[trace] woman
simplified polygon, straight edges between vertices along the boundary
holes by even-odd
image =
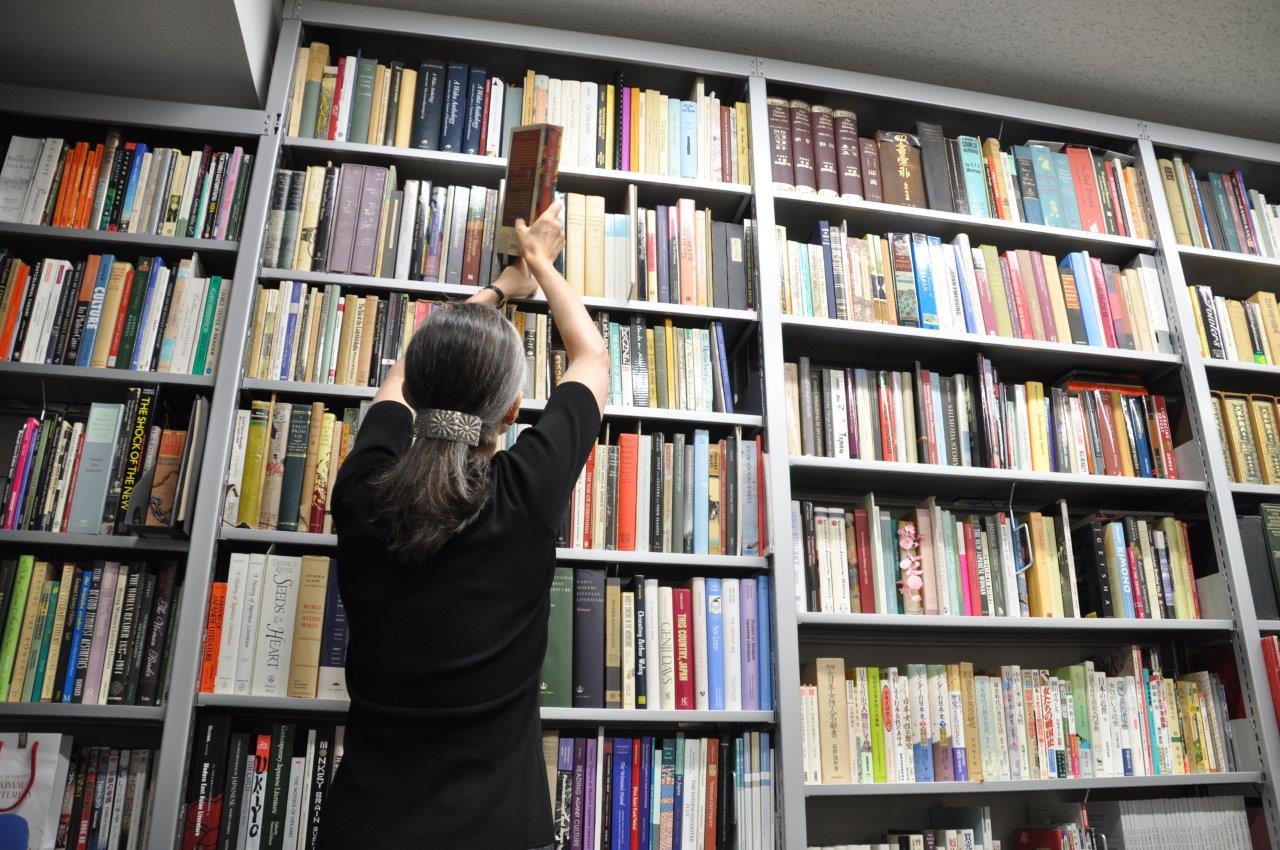
[[[333,509],[338,538],[338,578],[350,625],[347,678],[351,701],[344,756],[323,808],[322,850],[460,848],[523,850],[547,847],[553,838],[547,781],[541,754],[537,685],[547,638],[548,594],[554,567],[556,530],[599,427],[608,378],[607,349],[582,304],[552,263],[564,244],[557,203],[529,227],[517,225],[522,260],[532,279],[515,265],[463,305],[431,312],[375,397],[334,486]],[[498,438],[512,425],[520,408],[525,370],[524,343],[495,307],[509,297],[528,297],[541,287],[571,363],[535,425],[524,432],[509,451],[495,453]]]

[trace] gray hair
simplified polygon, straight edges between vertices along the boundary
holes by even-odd
[[[447,307],[434,306],[409,343],[405,355],[404,398],[419,417],[432,410],[456,411],[478,417],[481,424],[478,445],[430,435],[421,428],[407,451],[377,479],[379,510],[393,549],[403,555],[417,557],[429,556],[473,522],[490,496],[489,460],[494,451],[505,413],[516,399],[524,383],[525,361],[523,346],[513,327],[496,308],[465,303]]]

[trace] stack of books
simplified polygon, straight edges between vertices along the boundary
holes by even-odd
[[[421,60],[415,68],[398,61],[384,62],[361,56],[331,57],[328,44],[314,41],[297,52],[288,127],[290,136],[489,156],[506,156],[511,129],[526,124],[550,123],[564,128],[560,164],[586,168],[594,167],[745,184],[750,182],[749,127],[746,103],[723,104],[697,77],[686,101],[653,90],[624,86],[620,71],[611,83],[554,79],[529,69],[520,80],[506,81],[482,67],[430,59]]]
[[[939,124],[918,121],[914,133],[880,130],[871,137],[860,136],[855,112],[772,96],[767,100],[771,142],[772,180],[778,188],[1042,225],[1150,240],[1152,232],[1143,179],[1131,156],[1077,145],[1030,141],[1003,151],[999,139],[963,135],[948,139]]]
[[[120,131],[112,129],[103,143],[69,142],[59,138],[11,137],[0,176],[0,222],[221,240],[239,239],[254,157],[238,145],[230,152],[216,152],[208,145],[185,154],[177,148],[150,147],[144,142],[122,141]]]
[[[39,364],[53,364],[199,375],[213,375],[222,344],[224,318],[233,280],[204,273],[197,255],[179,262],[175,270],[161,257],[143,257],[132,263],[108,254],[94,254],[74,263],[65,259],[45,258],[28,263],[0,249],[0,359]]]
[[[789,315],[811,316],[1033,340],[1169,353],[1174,349],[1156,266],[1151,255],[1138,255],[1125,270],[1083,252],[1071,252],[1063,260],[1037,251],[1018,250],[1001,252],[991,244],[971,247],[968,235],[960,234],[948,245],[935,236],[914,233],[850,236],[847,223],[833,225],[820,221],[810,242],[786,241],[782,308]]]
[[[915,372],[865,369],[812,367],[806,357],[785,365],[789,450],[792,454],[1031,471],[1132,476],[1178,479],[1166,400],[1139,385],[1107,376],[1071,373],[1053,384],[1046,395],[1043,382],[1004,383],[988,359],[979,354],[975,373],[944,376],[916,365]]]
[[[232,553],[225,581],[214,581],[203,645],[200,688],[203,693],[306,698],[347,699],[344,668],[347,642],[346,614],[337,587],[336,566],[328,557]]]
[[[140,563],[96,562],[92,564],[54,563],[23,555],[0,561],[0,613],[3,617],[3,636],[0,640],[0,697],[7,702],[154,706],[164,704],[176,631],[176,616],[182,590],[175,562]]]
[[[129,388],[125,403],[93,403],[89,405],[50,405],[38,416],[10,418],[13,449],[0,498],[0,528],[90,534],[186,535],[190,527],[207,429],[209,401],[197,395],[184,419],[162,403],[158,387]]]
[[[1207,358],[1280,366],[1280,313],[1275,293],[1259,290],[1245,300],[1230,299],[1214,295],[1209,287],[1201,285],[1189,285],[1187,289],[1198,336],[1201,355]]]
[[[762,437],[744,438],[739,427],[714,444],[706,429],[696,429],[690,437],[683,433],[618,433],[614,442],[607,427],[603,439],[593,448],[580,475],[559,532],[559,546],[603,550],[667,552],[702,555],[758,555],[766,550],[764,453]]]
[[[1213,392],[1213,411],[1226,466],[1234,482],[1244,484],[1280,484],[1280,412],[1277,408],[1280,399],[1265,395],[1249,395]]]
[[[1148,619],[1193,619],[1199,617],[1199,603],[1186,523],[1172,517],[1116,516],[1097,514],[1072,520],[1064,500],[1045,511],[1014,515],[999,511],[974,512],[940,508],[934,496],[913,508],[884,506],[872,493],[853,506],[821,506],[807,501],[791,503],[794,561],[804,569],[798,577],[799,610],[829,613],[879,613],[971,616],[1050,617],[1122,617]],[[1032,546],[1026,551],[1019,536],[1025,528]]]
[[[1237,169],[1228,173],[1208,172],[1202,177],[1178,155],[1158,161],[1177,242],[1182,245],[1229,251],[1273,258],[1280,257],[1280,205],[1270,202],[1262,193],[1247,188],[1241,171]]]
[[[344,725],[277,723],[259,732],[237,725],[235,733],[227,716],[205,716],[197,723],[185,800],[186,815],[179,842],[183,850],[212,847],[246,850],[253,848],[317,846],[324,801],[343,757]]]
[[[1237,769],[1223,682],[1214,673],[1196,672],[1176,677],[1165,675],[1157,651],[1130,647],[1098,660],[1050,670],[1002,666],[976,676],[973,663],[909,664],[899,667],[849,666],[840,658],[820,658],[804,667],[801,693],[805,783],[890,783],[1182,775],[1228,772]]]
[[[596,847],[602,850],[630,850],[634,847],[711,848],[771,847],[775,836],[774,759],[770,731],[712,737],[691,737],[682,732],[661,736],[612,737],[600,730],[596,735],[544,732],[543,751],[552,803],[555,847]]]
[[[331,529],[330,487],[354,441],[366,404],[335,413],[327,410],[322,402],[280,402],[273,394],[269,399],[252,401],[249,409],[237,410],[224,504],[223,523],[250,529],[329,533]]]
[[[542,706],[668,710],[772,710],[774,701],[770,636],[772,585],[767,575],[743,579],[698,576],[675,588],[639,574],[629,579],[607,576],[604,570],[557,567],[552,583],[548,649],[540,678],[540,697]]]
[[[275,288],[263,286],[256,290],[244,370],[247,378],[300,381],[350,386],[378,386],[403,351],[414,331],[422,324],[431,309],[442,306],[441,302],[414,298],[404,293],[353,294],[336,284],[310,287],[301,282],[283,281]]]

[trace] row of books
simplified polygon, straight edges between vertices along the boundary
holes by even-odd
[[[181,536],[189,532],[208,422],[209,400],[196,396],[185,419],[161,401],[159,387],[132,387],[123,403],[93,403],[89,405],[48,405],[39,416],[5,417],[14,436],[0,500],[0,528],[90,534],[126,534]]]
[[[582,296],[746,310],[756,307],[754,221],[746,218],[741,224],[715,221],[710,209],[698,208],[692,199],[678,199],[675,204],[640,207],[635,185],[628,187],[625,213],[607,213],[604,197],[571,193],[562,194],[566,243],[562,266],[567,281]]]
[[[700,850],[768,850],[775,841],[774,756],[770,731],[743,732],[734,736],[696,738],[679,731],[669,736],[606,737],[602,728],[595,736],[544,731],[542,741],[552,808],[555,850],[590,848],[597,850]]]
[[[230,555],[226,580],[213,582],[203,645],[200,685],[201,692],[276,697],[346,699],[345,662],[347,639],[346,615],[338,589],[335,564],[330,558],[316,555],[298,556],[237,552]]]
[[[1256,616],[1260,620],[1280,620],[1280,504],[1264,502],[1258,505],[1258,515],[1237,515],[1237,523]]]
[[[807,357],[785,365],[789,453],[830,457],[1009,469],[1178,479],[1166,399],[1141,386],[1103,376],[1073,372],[1053,384],[1046,394],[1043,382],[1003,383],[989,360],[980,354],[976,373],[947,376],[916,366],[915,371],[812,367]]]
[[[1089,818],[1107,838],[1109,847],[1157,847],[1168,842],[1172,828],[1176,828],[1187,847],[1213,847],[1222,850],[1251,850],[1255,846],[1251,837],[1250,820],[1244,798],[1239,796],[1204,796],[1200,797],[1163,798],[1139,800],[1093,801],[1088,803]]]
[[[1269,257],[1280,257],[1280,205],[1271,202],[1261,193],[1246,187],[1243,174],[1238,168],[1228,173],[1208,172],[1201,176],[1177,154],[1170,158],[1158,160],[1166,198],[1178,244]]]
[[[1208,358],[1274,365],[1280,365],[1280,312],[1275,293],[1259,291],[1244,300],[1231,299],[1214,295],[1209,287],[1201,285],[1189,285],[1187,289],[1198,336],[1201,355]]]
[[[1263,395],[1252,395],[1212,392],[1213,410],[1226,466],[1234,482],[1246,484],[1280,484],[1280,408],[1280,398]]]
[[[175,562],[141,563],[95,562],[91,564],[54,563],[25,555],[0,561],[0,614],[4,628],[0,644],[0,697],[9,702],[103,705],[161,705],[164,701],[176,631],[176,612],[182,592]]]
[[[619,432],[614,442],[607,426],[602,438],[592,450],[576,484],[558,534],[558,546],[602,550],[667,552],[701,555],[760,555],[767,546],[766,485],[763,470],[767,460],[761,436],[744,438],[738,426],[722,440],[711,442],[709,431],[696,428],[691,437],[683,434]]]
[[[264,267],[456,284],[484,285],[496,277],[501,268],[494,261],[493,244],[500,191],[482,186],[432,185],[430,181],[406,180],[399,190],[395,166],[387,167],[346,163],[339,166],[309,166],[305,171],[277,170],[274,181],[262,252]]]
[[[606,575],[604,570],[557,567],[551,587],[548,646],[540,677],[540,699],[542,706],[670,710],[772,710],[774,705],[770,618],[772,588],[768,575],[743,579],[695,577],[684,586],[669,586],[639,574],[629,579]]]
[[[396,60],[386,63],[361,56],[331,57],[328,44],[314,41],[297,52],[288,130],[292,136],[490,156],[507,156],[511,130],[522,125],[547,123],[562,127],[560,162],[571,166],[615,169],[727,182],[750,183],[747,104],[724,104],[697,78],[687,101],[623,84],[620,71],[611,83],[554,79],[529,69],[518,86],[481,67],[430,59],[422,60],[416,69]]]
[[[290,380],[351,386],[378,386],[408,344],[409,339],[433,308],[442,308],[444,302],[412,298],[404,293],[354,295],[336,284],[310,287],[301,282],[283,281],[276,286],[256,289],[244,370],[247,378]]]
[[[992,814],[989,806],[962,806],[930,805],[927,811],[928,827],[900,828],[877,833],[875,840],[862,843],[827,845],[810,845],[808,850],[927,850],[1000,850],[1001,840],[993,837]],[[1067,848],[1040,848],[1036,845],[1029,845],[1040,850],[1067,850]],[[1096,850],[1086,845],[1073,850]],[[1065,809],[1073,804],[1062,804]]]
[[[158,752],[150,749],[75,745],[70,735],[5,734],[2,740],[24,749],[35,744],[34,739],[61,737],[63,745],[53,750],[57,755],[47,802],[41,797],[33,801],[38,809],[47,808],[57,827],[52,831],[37,830],[31,817],[26,819],[30,829],[28,846],[65,848],[94,847],[104,850],[131,850],[147,847],[152,824],[152,807],[156,787],[151,781]]]
[[[228,471],[223,518],[224,524],[263,530],[331,533],[330,486],[352,446],[367,404],[330,413],[322,402],[284,402],[272,395],[268,400],[254,399],[248,409],[237,410]]]
[[[236,145],[230,153],[214,151],[209,145],[185,154],[179,148],[150,147],[144,142],[122,141],[120,130],[111,129],[104,143],[70,142],[60,138],[11,137],[0,174],[0,221],[168,236],[229,240],[239,239],[254,156]]]
[[[1030,141],[1003,151],[999,139],[962,135],[949,139],[939,124],[917,121],[915,133],[881,130],[872,137],[861,137],[855,112],[771,96],[767,101],[771,143],[772,181],[780,188],[1041,225],[1150,239],[1151,227],[1142,177],[1131,156],[1074,145]]]
[[[653,324],[645,317],[636,314],[628,321],[612,321],[608,312],[595,312],[595,318],[610,355],[610,380],[607,404],[627,407],[734,413],[733,369],[729,366],[723,324],[714,320],[705,328],[679,326],[669,318]],[[553,341],[554,324],[549,314],[511,310],[509,315],[525,342],[526,364],[525,398],[545,399],[568,367],[568,354]]]
[[[854,507],[815,505],[809,501],[791,503],[794,562],[804,568],[796,577],[799,610],[829,613],[882,613],[969,616],[1056,617],[1118,617],[1148,619],[1194,619],[1199,617],[1199,601],[1186,524],[1172,517],[1092,515],[1072,520],[1062,499],[1051,510],[1015,515],[997,511],[979,512],[942,509],[933,496],[911,509],[877,505],[874,492]]]
[[[1071,252],[1060,263],[1055,256],[1022,249],[1000,253],[994,245],[971,247],[968,235],[960,234],[948,245],[937,237],[918,233],[849,236],[847,222],[836,226],[820,220],[809,243],[786,240],[787,253],[782,266],[783,310],[790,315],[813,316],[1033,340],[1172,353],[1172,340],[1157,270],[1151,255],[1139,254],[1125,270],[1083,252]]]
[[[317,847],[323,804],[344,755],[345,726],[329,724],[305,725],[279,723],[266,727],[234,727],[226,715],[203,716],[196,725],[195,743],[186,784],[178,846],[181,850],[275,848],[310,850]]]
[[[161,257],[141,257],[135,262],[120,261],[110,254],[94,254],[74,263],[65,259],[45,258],[29,263],[0,251],[0,359],[29,363],[69,365],[210,376],[214,372],[223,339],[223,321],[233,281],[217,275],[205,276],[197,255],[179,261],[176,271]]]
[[[1226,696],[1221,680],[1211,672],[1196,672],[1180,676],[1164,675],[1157,651],[1131,647],[1104,658],[1052,670],[1003,666],[976,675],[973,663],[909,664],[898,667],[847,667],[843,658],[818,658],[802,669],[801,713],[805,782],[810,783],[861,783],[1010,780],[1207,774],[1234,771],[1235,759]]]

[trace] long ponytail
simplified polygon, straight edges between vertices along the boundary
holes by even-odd
[[[412,445],[378,480],[379,513],[393,549],[404,556],[423,557],[433,553],[474,521],[490,495],[489,461],[501,431],[504,416],[520,392],[524,377],[524,351],[512,325],[494,308],[465,303],[446,308],[434,308],[410,341],[405,354],[405,398],[420,419],[432,410],[454,411],[475,416],[481,421],[478,447],[457,440],[428,436],[416,427]]]

